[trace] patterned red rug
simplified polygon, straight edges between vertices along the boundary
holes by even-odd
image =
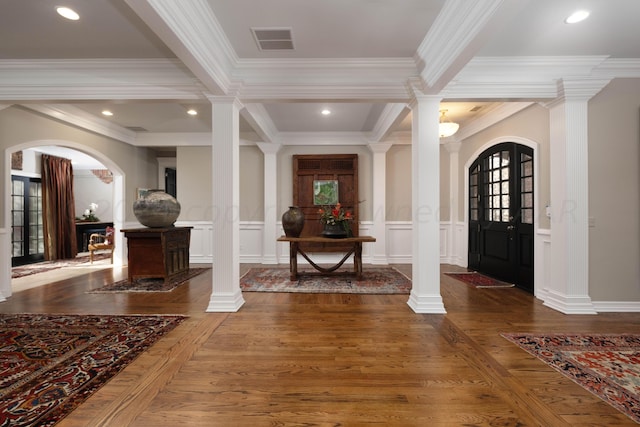
[[[2,426],[52,426],[67,415],[161,337],[177,326],[186,317],[180,316],[133,316],[18,314],[0,314],[0,420]]]
[[[640,335],[570,335],[554,334],[550,335],[506,334],[501,335],[536,357],[628,416],[636,422],[640,423]]]
[[[49,271],[66,267],[72,267],[85,264],[90,265],[90,259],[88,254],[86,255],[78,255],[76,258],[67,260],[46,261],[14,267],[12,269],[12,278],[18,278]],[[94,261],[110,258],[110,254],[104,252],[94,253]]]
[[[211,268],[190,268],[187,272],[177,275],[166,281],[160,278],[139,279],[135,280],[131,283],[127,279],[121,280],[87,292],[88,293],[123,293],[146,292],[169,292],[194,277],[197,276]]]
[[[359,282],[355,277],[346,275],[335,275],[331,276],[321,275],[304,275],[312,270],[303,270],[297,281],[290,281],[288,268],[251,268],[240,280],[241,290],[249,292],[279,292],[302,293],[341,293],[364,294],[408,294],[411,289],[411,280],[396,269],[391,267],[365,267],[362,278]]]
[[[508,288],[516,286],[510,283],[505,282],[486,276],[477,272],[465,272],[461,273],[443,273],[449,276],[473,286],[477,288]]]

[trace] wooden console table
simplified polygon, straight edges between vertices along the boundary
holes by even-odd
[[[322,273],[328,274],[333,272],[340,268],[350,255],[354,255],[354,273],[359,281],[362,276],[362,242],[375,242],[376,238],[369,236],[361,236],[337,239],[317,236],[315,237],[292,237],[282,236],[276,241],[289,242],[290,248],[290,280],[297,280],[298,276],[297,261],[297,254],[299,253],[317,270]],[[352,245],[352,247],[342,259],[335,265],[328,268],[324,268],[315,264],[303,250],[299,246],[300,243],[305,243],[342,244]]]
[[[149,228],[127,229],[121,230],[127,239],[128,255],[128,278],[129,282],[142,278],[161,278],[165,280],[189,270],[190,227],[169,227],[167,228]]]

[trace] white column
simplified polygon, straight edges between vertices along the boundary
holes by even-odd
[[[459,164],[459,153],[461,146],[461,142],[454,141],[443,144],[449,155],[449,179],[450,187],[449,191],[450,197],[450,221],[451,225],[448,235],[448,256],[453,264],[462,265],[462,256],[458,243],[458,236],[457,231],[458,217],[460,202],[460,196],[459,185],[460,181]],[[464,265],[467,264],[465,259]]]
[[[212,157],[213,203],[212,222],[213,226],[212,247],[213,251],[212,292],[207,312],[236,312],[244,303],[239,283],[239,113],[241,106],[237,99],[230,97],[211,97],[212,107]]]
[[[259,143],[257,144],[263,153],[264,157],[264,216],[262,264],[278,264],[277,251],[277,238],[280,234],[277,225],[278,216],[277,205],[277,154],[282,145],[271,143]]]
[[[372,264],[387,265],[388,263],[386,244],[386,153],[393,144],[383,143],[370,143],[369,148],[373,154],[373,175],[372,179],[373,195],[373,222],[371,234],[377,239],[373,246]]]
[[[446,313],[440,292],[440,265],[439,210],[440,206],[439,163],[439,115],[440,97],[415,94],[415,99],[411,106],[412,110],[412,205],[413,237],[412,288],[408,304],[416,313]]]
[[[551,259],[549,288],[544,295],[545,305],[567,314],[596,314],[589,293],[589,276],[588,181],[588,100],[602,89],[609,81],[565,81],[561,83],[559,99],[550,106],[550,165],[551,229]]]

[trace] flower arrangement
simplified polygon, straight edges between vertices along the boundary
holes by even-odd
[[[89,208],[85,210],[83,215],[81,219],[84,221],[91,222],[96,222],[100,221],[98,217],[95,214],[96,209],[97,211],[98,205],[95,203],[90,203]]]
[[[348,235],[351,235],[351,227],[349,221],[353,219],[352,213],[343,209],[340,203],[337,203],[334,207],[328,206],[319,209],[320,218],[319,218],[322,223],[326,225],[341,225]]]

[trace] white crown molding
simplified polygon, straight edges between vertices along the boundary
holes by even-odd
[[[593,76],[596,77],[612,79],[617,78],[640,78],[640,59],[628,59],[610,58],[594,69]]]
[[[96,117],[70,105],[46,104],[27,104],[21,106],[40,113],[52,118],[89,131],[133,145],[136,145],[136,133],[130,130],[114,124],[108,121]]]
[[[485,110],[485,112],[472,120],[466,123],[455,136],[457,140],[463,140],[470,137],[523,110],[534,104],[533,102],[509,102],[505,103],[502,103],[492,108]]]
[[[307,102],[314,102],[323,100],[344,101],[365,101],[370,100],[392,102],[407,102],[409,97],[404,86],[400,85],[376,86],[357,85],[357,86],[335,84],[327,85],[310,83],[292,84],[281,86],[272,85],[243,87],[242,98],[244,102],[290,101],[303,100]]]
[[[137,136],[135,145],[141,147],[146,147],[167,146],[171,147],[188,146],[212,146],[212,134],[209,132],[140,132]]]
[[[416,51],[416,60],[420,63],[421,75],[428,87],[435,87],[445,74],[462,58],[464,62],[468,61],[475,52],[465,52],[474,39],[484,28],[494,15],[499,7],[503,4],[503,0],[480,0],[471,2],[466,0],[447,0],[430,29],[425,38]],[[458,64],[458,70],[465,64]]]
[[[234,72],[234,79],[242,83],[238,96],[247,102],[256,102],[275,99],[294,100],[298,99],[319,100],[333,99],[338,100],[367,99],[381,99],[402,102],[408,100],[408,94],[405,86],[407,79],[417,76],[417,70],[413,61],[409,59],[382,58],[380,59],[289,59],[267,60],[255,59],[239,61],[238,66]]]
[[[187,69],[177,60],[154,59],[140,60],[118,59],[92,59],[88,60],[0,60],[0,100],[98,100],[107,99],[111,100],[130,99],[201,99],[203,87]]]
[[[269,115],[263,104],[250,103],[246,103],[243,110],[240,112],[262,140],[264,142],[273,142],[276,137],[278,130]]]
[[[277,137],[277,143],[284,145],[315,145],[320,146],[339,145],[343,146],[348,145],[368,145],[370,140],[369,134],[364,132],[280,132]]]
[[[125,0],[145,23],[156,33],[205,85],[210,92],[217,95],[232,94],[234,90],[230,77],[238,59],[231,45],[206,0],[194,0],[187,2],[177,2],[173,0]]]
[[[403,103],[389,103],[391,104],[386,104],[382,112],[371,133],[371,141],[378,142],[382,140],[387,134],[392,126],[400,121],[404,118],[407,104]]]
[[[539,57],[477,57],[471,60],[463,70],[454,78],[452,82],[477,83],[502,83],[509,84],[516,83],[551,82],[563,77],[589,76],[607,60],[607,56],[573,56],[565,57],[549,56]]]
[[[552,82],[538,82],[508,83],[452,82],[440,93],[444,100],[448,101],[473,99],[478,100],[511,100],[515,101],[522,100],[537,100],[552,99],[557,96],[557,85],[555,81]]]

